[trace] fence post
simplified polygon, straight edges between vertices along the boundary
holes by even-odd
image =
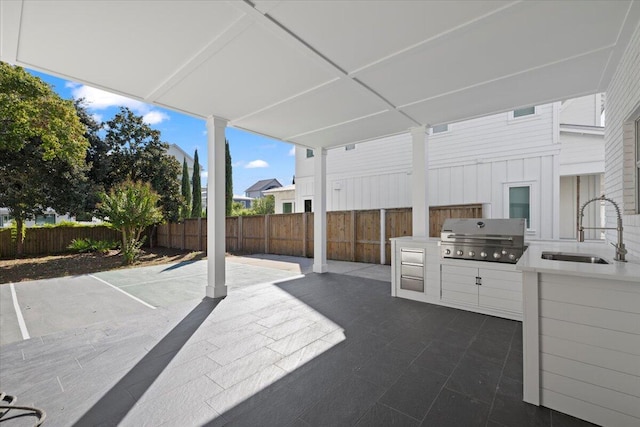
[[[350,260],[353,262],[357,261],[356,260],[356,253],[357,233],[357,229],[356,225],[357,217],[356,212],[355,210],[351,210],[350,215],[351,213],[351,223],[352,227],[351,240],[351,249]]]
[[[386,264],[386,209],[380,209],[380,264]]]
[[[302,257],[306,257],[307,255],[307,213],[303,211],[302,216],[302,244],[303,242],[302,249]]]
[[[238,245],[237,243],[238,250],[240,253],[243,249],[243,216],[238,216],[237,219],[237,235]]]
[[[200,217],[198,217],[198,251],[202,251],[202,218]]]
[[[265,218],[264,232],[265,246],[265,254],[269,254],[269,234],[270,236],[269,229],[269,219],[270,215],[266,213]]]

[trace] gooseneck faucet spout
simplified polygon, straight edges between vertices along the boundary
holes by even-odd
[[[611,199],[602,195],[601,197],[595,198],[588,201],[583,204],[580,210],[579,216],[578,239],[579,242],[584,242],[584,229],[598,229],[600,230],[613,229],[617,230],[618,238],[617,244],[612,244],[616,249],[614,260],[624,262],[626,262],[625,256],[627,251],[623,242],[623,229],[621,212],[617,203]],[[596,201],[606,201],[611,203],[615,208],[617,216],[617,228],[607,227],[584,227],[583,225],[584,210],[587,205]]]

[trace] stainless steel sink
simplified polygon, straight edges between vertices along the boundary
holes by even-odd
[[[581,254],[558,252],[542,252],[542,259],[552,260],[559,261],[564,261],[584,263],[599,264],[609,264],[607,261],[597,256],[588,254]]]

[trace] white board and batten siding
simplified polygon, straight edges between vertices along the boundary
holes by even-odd
[[[536,114],[514,119],[512,113],[503,113],[449,125],[449,131],[428,136],[429,158],[428,195],[430,206],[479,203],[490,206],[491,217],[499,218],[508,216],[508,210],[505,206],[505,193],[507,184],[532,185],[532,214],[534,222],[528,237],[545,239],[557,237],[552,215],[559,209],[554,203],[554,193],[558,193],[558,160],[560,146],[554,139],[553,125],[557,118],[557,104],[536,106]],[[327,210],[375,209],[411,206],[412,169],[411,154],[411,138],[409,133],[357,144],[355,149],[336,148],[327,151]],[[313,158],[306,158],[306,148],[298,147],[296,151],[296,207],[302,211],[305,199],[313,199]]]
[[[624,235],[624,242],[629,253],[640,257],[640,216],[637,205],[640,201],[635,201],[634,190],[637,191],[635,173],[633,169],[633,157],[635,153],[635,148],[633,143],[634,128],[628,123],[640,114],[640,27],[637,27],[625,52],[622,57],[607,89],[606,102],[605,157],[606,166],[605,177],[605,192],[607,196],[617,201],[625,212],[623,217]],[[612,206],[607,206],[607,227],[615,227],[616,219],[615,211]],[[607,231],[607,240],[616,242],[616,231]]]
[[[544,406],[577,416],[600,425],[621,426],[640,426],[640,289],[637,283],[611,280],[603,283],[601,279],[540,274],[539,284],[540,372],[540,403]]]

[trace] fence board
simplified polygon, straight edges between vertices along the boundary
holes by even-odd
[[[98,241],[103,240],[120,242],[120,235],[119,231],[111,229],[105,226],[81,226],[79,227],[27,227],[24,242],[24,255],[40,255],[66,252],[68,246],[72,240],[87,238]],[[16,246],[15,242],[11,241],[11,229],[0,230],[0,257],[5,258],[16,256]]]
[[[429,233],[430,237],[439,237],[444,221],[448,218],[482,218],[482,204],[469,204],[467,205],[460,205],[438,206],[430,208]]]
[[[238,227],[239,217],[226,217],[225,223],[226,233],[226,252],[236,252],[239,250],[238,239]]]
[[[398,209],[390,209],[386,210],[385,227],[385,257],[387,266],[391,264],[391,245],[389,239],[394,237],[411,236],[413,232],[412,227],[412,208],[402,208]]]
[[[258,215],[256,216],[247,216],[243,217],[243,233],[242,240],[243,252],[248,253],[264,253],[265,243],[265,215]]]
[[[327,223],[327,256],[331,255],[331,259],[349,261],[353,261],[351,254],[353,228],[351,211],[332,211],[326,213]]]
[[[303,250],[303,213],[292,213],[288,214],[270,215],[269,232],[269,252],[274,254],[298,256],[302,256]]]
[[[375,263],[380,263],[380,210],[356,211],[356,262]]]

